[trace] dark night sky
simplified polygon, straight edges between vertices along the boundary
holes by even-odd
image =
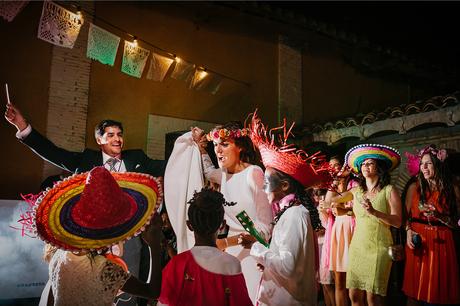
[[[387,48],[391,48],[412,58],[427,60],[431,63],[446,66],[459,66],[460,46],[460,27],[459,23],[460,2],[398,2],[394,1],[384,2],[329,2],[264,2],[268,5],[290,10],[329,24],[333,24],[338,28],[364,36],[371,42]]]

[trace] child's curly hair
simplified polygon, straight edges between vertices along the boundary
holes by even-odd
[[[211,234],[216,233],[223,221],[224,215],[224,206],[231,206],[237,204],[232,202],[230,203],[225,200],[223,195],[219,192],[205,187],[199,192],[195,192],[193,198],[187,203],[191,205],[188,210],[188,219],[194,231],[201,234]]]

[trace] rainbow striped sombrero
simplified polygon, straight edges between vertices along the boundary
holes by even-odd
[[[401,158],[400,153],[395,149],[391,147],[385,145],[377,144],[362,144],[353,147],[347,152],[345,156],[345,160],[348,166],[356,173],[358,173],[364,160],[369,159],[377,159],[383,161],[385,166],[386,166],[386,170],[391,171],[396,168],[400,164]]]
[[[38,236],[46,242],[63,249],[73,251],[102,249],[131,238],[141,233],[157,211],[162,201],[162,186],[158,179],[148,175],[139,173],[111,173],[103,167],[97,167],[88,172],[74,175],[58,183],[52,188],[48,190],[37,200],[36,207],[35,223]]]

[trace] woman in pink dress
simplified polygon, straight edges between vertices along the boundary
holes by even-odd
[[[352,208],[352,202],[342,204],[332,203],[331,208],[332,212],[335,216],[335,221],[332,227],[330,238],[330,252],[329,269],[334,272],[335,286],[335,298],[337,306],[349,305],[348,291],[346,288],[346,276],[348,257],[348,249],[352,238],[354,226],[354,220]],[[338,192],[343,192],[351,189],[353,183],[349,180],[350,172],[346,169],[342,169],[343,162],[341,158],[337,156],[333,156],[329,161],[329,165],[335,179],[333,183],[333,191],[329,191],[326,195],[326,200],[330,200]]]
[[[311,197],[318,210],[321,223],[324,229],[315,233],[317,234],[319,254],[319,282],[322,288],[324,300],[326,306],[335,306],[335,293],[333,273],[330,269],[330,242],[332,230],[335,219],[331,208],[326,208],[319,205],[319,200],[324,199],[327,191],[326,189],[313,188],[312,195]]]

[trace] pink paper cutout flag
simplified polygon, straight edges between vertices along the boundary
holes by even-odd
[[[11,22],[19,13],[28,3],[30,1],[0,1],[0,16],[2,16],[6,21]]]

